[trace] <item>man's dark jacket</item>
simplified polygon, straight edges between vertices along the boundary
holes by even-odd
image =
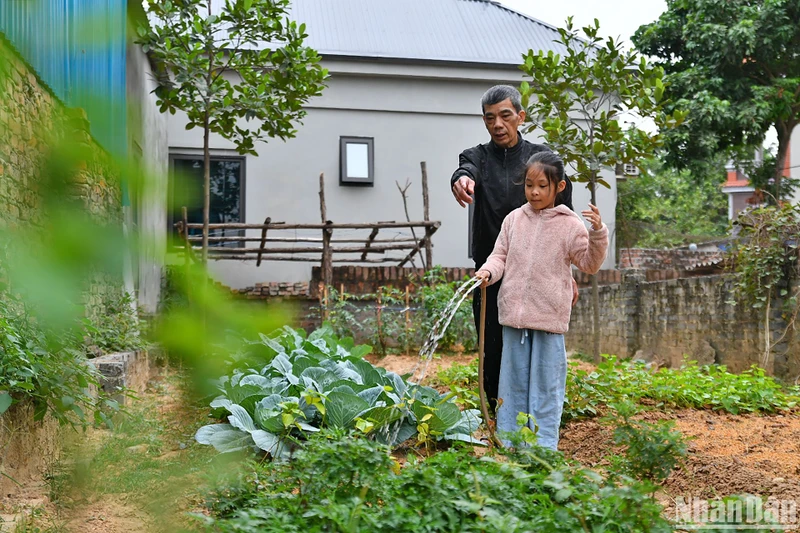
[[[526,162],[534,154],[541,151],[551,151],[547,146],[526,141],[519,135],[520,140],[515,146],[506,149],[495,145],[493,141],[470,148],[462,152],[459,157],[459,166],[451,178],[451,189],[459,177],[466,175],[475,182],[474,205],[472,233],[472,256],[477,267],[482,266],[492,251],[503,221],[510,212],[526,203],[524,188]],[[566,177],[566,187],[556,199],[556,205],[564,204],[572,210],[572,185]]]

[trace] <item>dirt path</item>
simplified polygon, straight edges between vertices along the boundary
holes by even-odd
[[[197,489],[216,454],[206,447],[196,444],[193,439],[194,430],[205,420],[207,409],[198,406],[185,396],[180,377],[169,371],[151,380],[146,391],[128,408],[129,416],[120,417],[119,426],[114,430],[92,428],[76,436],[76,444],[70,446],[65,459],[48,477],[46,482],[30,483],[28,500],[36,503],[29,508],[25,532],[60,533],[175,533],[192,530],[187,511],[200,510],[202,499]]]

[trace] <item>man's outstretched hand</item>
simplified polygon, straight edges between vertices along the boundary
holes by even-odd
[[[467,204],[473,204],[473,198],[475,182],[467,176],[460,176],[453,185],[452,190],[454,196],[461,207],[466,207]]]

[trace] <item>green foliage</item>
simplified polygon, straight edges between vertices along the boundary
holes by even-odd
[[[800,205],[785,204],[781,207],[767,207],[755,209],[741,214],[736,222],[739,238],[730,251],[734,272],[737,274],[735,288],[738,299],[742,299],[756,308],[764,308],[779,286],[786,281],[790,270],[796,267],[798,244],[797,239],[800,234]],[[785,288],[781,295],[786,296]]]
[[[139,319],[133,307],[134,299],[129,293],[122,291],[116,295],[105,298],[102,306],[103,312],[83,319],[85,350],[88,356],[100,356],[104,354],[147,349],[148,344],[143,335],[143,324]]]
[[[478,371],[479,359],[476,358],[468,364],[454,363],[449,367],[441,370],[437,373],[437,381],[445,385],[458,385],[464,387],[477,387],[478,383]]]
[[[257,155],[254,149],[255,141],[276,137],[283,139],[294,137],[293,123],[306,115],[302,106],[311,98],[320,95],[327,72],[320,67],[318,53],[302,44],[306,36],[305,25],[287,20],[289,0],[227,0],[218,4],[221,9],[211,11],[208,0],[181,0],[148,3],[149,24],[145,23],[137,28],[139,41],[145,52],[155,59],[161,69],[156,92],[161,112],[185,111],[188,117],[187,130],[196,127],[206,128],[233,142],[240,153]],[[254,121],[256,127],[244,127],[239,119]],[[265,43],[280,43],[276,46],[265,47]]]
[[[800,184],[800,180],[784,176],[778,184],[775,179],[777,168],[777,157],[774,149],[764,149],[761,158],[754,159],[752,147],[744,147],[735,152],[733,158],[737,163],[739,168],[750,184],[755,190],[754,199],[760,205],[777,205],[779,194],[782,200],[793,198]],[[780,191],[776,190],[780,185]]]
[[[337,336],[357,338],[373,346],[378,354],[384,355],[398,348],[419,348],[464,281],[448,282],[443,267],[437,265],[420,278],[410,277],[410,320],[407,324],[405,294],[397,288],[382,286],[376,294],[353,295],[339,291],[332,287],[328,289],[328,323]],[[478,346],[471,306],[463,303],[456,312],[443,338],[439,341],[438,346],[444,350],[459,347],[466,351],[474,350]],[[378,316],[378,301],[380,297],[380,320]],[[315,317],[319,309],[314,309]]]
[[[665,532],[670,530],[667,523],[660,515],[661,508],[649,498],[644,487],[629,480],[604,481],[597,473],[566,465],[558,454],[537,448],[507,454],[506,460],[475,456],[468,451],[456,449],[445,451],[421,461],[411,459],[402,469],[388,454],[388,448],[377,443],[322,432],[297,454],[297,460],[286,463],[264,463],[239,485],[221,492],[222,498],[211,497],[212,518],[206,518],[210,531],[248,533],[329,531],[364,532],[382,531],[411,532],[470,532],[501,531],[511,533],[528,531],[547,532]]]
[[[724,365],[709,365],[699,366],[692,361],[678,369],[662,368],[653,373],[644,363],[617,360],[616,356],[605,356],[604,362],[591,372],[571,367],[567,377],[567,400],[562,421],[566,422],[570,419],[597,415],[603,407],[624,400],[639,402],[647,400],[658,408],[689,408],[723,410],[735,414],[742,412],[760,412],[771,413],[795,408],[800,400],[796,389],[785,390],[772,378],[756,365],[739,374],[729,373]]]
[[[389,346],[406,347],[415,330],[406,330],[405,313],[401,311],[405,306],[405,293],[396,288],[382,285],[375,296],[376,302],[375,312],[367,315],[360,323],[361,329],[366,337],[366,342],[377,349],[377,353],[384,355],[389,353]]]
[[[645,402],[658,408],[691,408],[721,410],[736,414],[742,412],[774,412],[793,409],[800,404],[800,389],[796,387],[785,389],[756,365],[739,374],[728,373],[724,366],[713,365],[699,366],[690,361],[679,369],[662,368],[653,373],[644,363],[618,360],[615,356],[604,356],[603,362],[591,371],[580,369],[576,363],[570,363],[567,374],[566,396],[562,424],[574,419],[597,417],[609,407],[628,401]],[[436,383],[449,387],[461,403],[478,396],[477,359],[469,365],[453,364],[450,368],[441,370],[437,375]]]
[[[641,159],[651,157],[660,144],[660,134],[650,134],[634,127],[625,130],[620,123],[624,112],[635,112],[638,116],[652,118],[661,131],[674,127],[683,120],[684,114],[677,108],[665,114],[663,69],[652,66],[634,51],[625,49],[621,42],[598,37],[599,21],[583,28],[580,38],[574,30],[570,16],[564,28],[559,28],[560,40],[566,49],[564,57],[552,52],[528,50],[521,69],[530,80],[522,82],[520,89],[531,125],[529,129],[537,129],[543,132],[543,140],[564,159],[565,163],[575,169],[575,181],[587,183],[594,197],[597,184],[610,187],[598,174],[602,168],[613,170],[618,163],[638,163]]]
[[[792,273],[797,270],[798,235],[800,237],[800,206],[787,203],[780,207],[770,206],[741,213],[736,222],[739,237],[729,254],[736,275],[734,286],[737,301],[742,301],[756,309],[763,310],[765,329],[765,344],[763,366],[767,366],[772,348],[770,324],[773,301],[778,296],[783,298],[784,307],[783,311],[788,320],[787,328],[793,328],[798,310],[798,294],[789,294],[790,280],[797,275]]]
[[[615,445],[624,446],[625,450],[622,456],[611,457],[612,469],[639,480],[659,484],[663,482],[677,466],[681,465],[687,454],[687,447],[681,433],[674,430],[674,422],[662,420],[655,423],[633,419],[642,409],[630,401],[624,400],[610,406],[613,414],[605,418],[605,422],[614,425],[613,441]]]
[[[800,27],[796,23],[800,15],[800,5],[795,1],[757,2],[734,0],[722,3],[715,0],[698,0],[691,2],[668,0],[666,10],[657,21],[639,28],[632,40],[642,53],[655,58],[666,71],[668,109],[687,109],[689,118],[682,126],[666,134],[666,157],[669,164],[688,166],[699,161],[707,161],[723,153],[747,147],[751,159],[754,147],[761,145],[768,130],[774,126],[778,136],[778,160],[782,161],[790,142],[791,132],[800,119],[800,63],[796,59],[800,53]],[[777,167],[773,176],[778,182],[783,170]],[[786,192],[781,190],[777,196],[787,198]]]
[[[443,268],[437,265],[425,274],[415,293],[415,300],[424,311],[418,327],[425,335],[431,331],[436,321],[442,314],[460,286],[463,284],[465,280],[448,282]],[[477,348],[477,334],[475,329],[472,309],[470,305],[462,305],[458,309],[444,335],[439,341],[439,346],[444,349],[451,348],[460,343],[467,352]]]
[[[478,386],[478,371],[479,359],[475,358],[471,363],[465,365],[460,363],[454,362],[450,367],[440,370],[437,374],[435,380],[436,382],[449,388],[450,392],[453,396],[456,403],[467,408],[477,409],[480,405],[480,400]]]
[[[229,423],[204,426],[195,435],[199,443],[212,445],[222,453],[247,449],[262,450],[277,458],[287,459],[295,446],[322,428],[357,430],[362,434],[393,446],[413,437],[423,444],[431,440],[456,440],[481,444],[470,435],[479,428],[481,420],[477,410],[461,411],[450,399],[433,389],[408,382],[396,374],[374,366],[361,358],[372,349],[367,346],[354,346],[351,339],[341,340],[334,336],[330,328],[323,327],[305,337],[305,332],[286,327],[268,336],[262,334],[259,341],[251,342],[248,354],[237,358],[237,368],[217,382],[221,394],[210,405],[225,416]]]
[[[25,400],[33,401],[34,420],[42,420],[48,413],[62,424],[85,425],[93,420],[98,423],[109,423],[108,413],[118,410],[117,403],[101,394],[96,398],[89,394],[89,385],[98,386],[96,371],[86,362],[81,343],[77,336],[62,332],[58,334],[45,330],[20,302],[8,294],[0,298],[0,415],[13,404]]]
[[[625,247],[660,248],[687,244],[726,236],[728,227],[728,198],[719,187],[724,181],[724,160],[718,159],[698,171],[678,171],[667,168],[657,160],[652,160],[640,165],[641,175],[618,182],[616,214],[618,242]]]

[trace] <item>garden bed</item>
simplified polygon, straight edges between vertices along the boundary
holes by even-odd
[[[32,400],[23,400],[12,405],[0,418],[0,524],[13,522],[20,515],[13,510],[20,500],[37,502],[44,499],[34,489],[31,497],[32,488],[43,483],[42,479],[51,471],[61,458],[66,425],[60,425],[56,419],[48,414],[40,421],[34,420],[35,408]],[[132,394],[138,395],[144,392],[150,376],[150,365],[147,351],[139,351],[108,354],[88,361],[100,372],[99,385],[103,392],[107,393],[122,405],[130,405]],[[97,390],[90,389],[91,395],[97,397]]]

